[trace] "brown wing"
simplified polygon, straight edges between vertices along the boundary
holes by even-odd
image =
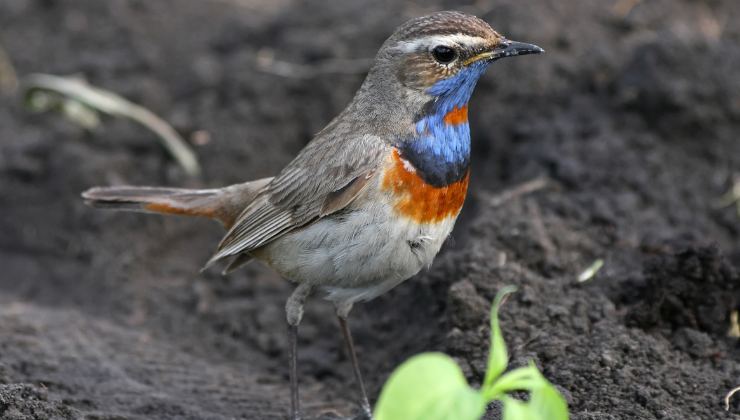
[[[267,185],[253,202],[242,213],[220,243],[216,252],[205,267],[221,259],[261,247],[290,231],[346,207],[360,194],[390,151],[390,147],[379,138],[374,136],[353,137],[340,139],[328,136],[318,136],[287,166]]]

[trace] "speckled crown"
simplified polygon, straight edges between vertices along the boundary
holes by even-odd
[[[412,19],[401,25],[392,36],[391,38],[397,41],[414,39],[426,36],[433,35],[461,34],[486,38],[497,38],[501,36],[492,29],[490,25],[481,19],[475,16],[456,11],[441,11],[425,16]]]

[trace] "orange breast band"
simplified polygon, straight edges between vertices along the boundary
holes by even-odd
[[[460,180],[442,187],[436,187],[425,182],[411,165],[400,157],[398,151],[394,149],[392,154],[390,167],[385,170],[384,177],[382,181],[382,189],[389,192],[396,197],[395,210],[401,215],[420,223],[436,223],[451,217],[456,217],[461,209],[465,199],[469,180],[469,172]]]

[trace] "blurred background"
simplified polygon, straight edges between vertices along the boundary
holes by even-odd
[[[275,174],[352,98],[382,41],[404,20],[438,10],[455,9],[476,14],[511,39],[539,44],[548,54],[496,62],[481,81],[469,107],[474,150],[471,192],[455,231],[432,268],[371,303],[355,307],[352,320],[360,357],[373,400],[394,367],[414,353],[437,350],[454,355],[473,384],[482,381],[488,344],[487,313],[492,296],[502,285],[515,284],[520,290],[502,309],[502,327],[516,367],[532,359],[566,396],[574,419],[738,418],[738,398],[724,411],[724,394],[740,384],[739,308],[740,222],[740,2],[733,0],[509,0],[454,2],[243,0],[2,0],[0,8],[0,417],[11,419],[276,419],[286,415],[289,406],[283,305],[291,287],[258,263],[225,278],[215,270],[198,273],[222,234],[219,227],[206,221],[101,212],[84,207],[78,193],[93,185],[122,184],[186,186],[220,186]],[[25,99],[30,74],[79,77],[142,106],[172,125],[194,151],[203,172],[191,177],[169,155],[151,132],[128,119],[76,113],[34,112]],[[300,334],[300,379],[307,418],[335,419],[355,416],[353,380],[330,305],[317,299],[309,305]],[[485,418],[500,418],[494,405]]]

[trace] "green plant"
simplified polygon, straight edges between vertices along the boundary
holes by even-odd
[[[567,406],[564,399],[554,386],[545,379],[533,363],[504,373],[508,364],[508,354],[499,324],[498,311],[504,298],[515,291],[515,287],[505,287],[495,297],[491,310],[491,342],[486,375],[480,390],[469,386],[460,368],[451,357],[441,353],[425,353],[412,357],[396,369],[384,386],[375,409],[375,420],[479,420],[489,403],[497,400],[502,403],[504,420],[568,420]],[[529,391],[529,401],[517,400],[508,394],[514,391]]]

